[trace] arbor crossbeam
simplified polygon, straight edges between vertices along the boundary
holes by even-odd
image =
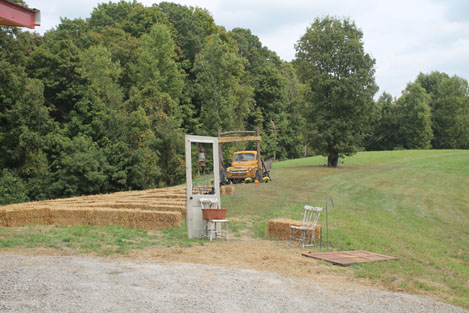
[[[262,137],[260,136],[246,136],[244,137],[219,137],[218,139],[219,143],[233,142],[248,141],[261,141]]]

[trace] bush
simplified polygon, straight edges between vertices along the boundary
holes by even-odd
[[[0,176],[0,204],[4,205],[9,204],[29,201],[29,198],[25,189],[25,185],[22,179],[7,169],[3,169]]]

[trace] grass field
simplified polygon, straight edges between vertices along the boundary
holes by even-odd
[[[272,183],[253,186],[240,184],[235,195],[223,199],[223,206],[229,209],[229,215],[253,221],[252,235],[264,236],[266,222],[272,218],[301,218],[302,206],[308,204],[325,207],[325,197],[332,196],[336,208],[329,210],[329,241],[333,250],[350,250],[361,249],[399,257],[399,261],[371,263],[352,266],[357,276],[369,278],[394,290],[433,293],[451,303],[469,308],[469,151],[441,150],[421,151],[365,152],[346,159],[336,170],[324,167],[325,157],[315,157],[276,163],[272,175]],[[324,213],[318,222],[325,226]]]
[[[324,167],[325,157],[315,157],[274,163],[274,169],[271,174],[273,181],[267,184],[236,185],[236,195],[222,197],[222,206],[228,210],[233,238],[238,234],[264,239],[267,221],[273,218],[287,218],[300,219],[304,204],[324,206],[326,197],[331,196],[335,203],[335,208],[329,210],[329,236],[330,250],[350,250],[361,249],[398,257],[400,261],[392,261],[352,265],[353,275],[369,279],[390,289],[418,293],[430,293],[447,302],[469,309],[469,151],[446,150],[416,151],[363,152],[344,160],[336,170]],[[204,244],[199,240],[189,241],[184,227],[156,232],[122,228],[113,226],[107,227],[76,226],[70,227],[44,226],[28,226],[13,228],[0,227],[0,249],[10,249],[16,247],[49,247],[101,254],[125,253],[150,246],[185,246]],[[325,226],[325,213],[318,222]]]

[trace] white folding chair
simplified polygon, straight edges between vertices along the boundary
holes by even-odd
[[[294,240],[301,242],[303,248],[306,246],[316,246],[314,236],[317,223],[321,212],[322,212],[323,208],[319,207],[313,207],[305,204],[304,209],[302,224],[301,226],[291,225],[290,228],[290,233],[289,240],[288,244],[290,245],[291,241]],[[301,236],[294,238],[295,229]],[[307,232],[310,232],[312,234],[310,236],[306,237]],[[309,244],[306,243],[309,241]]]

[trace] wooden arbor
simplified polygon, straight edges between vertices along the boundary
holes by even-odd
[[[33,29],[37,26],[40,26],[40,11],[36,9],[30,9],[23,6],[23,5],[12,2],[5,0],[0,0],[0,25],[12,26],[27,27]]]
[[[224,179],[226,176],[226,170],[223,163],[223,156],[221,146],[222,143],[232,142],[249,141],[257,141],[257,162],[258,164],[257,177],[262,180],[262,165],[260,149],[260,143],[262,138],[258,127],[255,131],[235,131],[223,132],[219,131],[218,134],[219,162],[220,174],[221,172]],[[239,135],[237,136],[222,137],[229,135]],[[238,136],[240,135],[248,135],[246,136]]]

